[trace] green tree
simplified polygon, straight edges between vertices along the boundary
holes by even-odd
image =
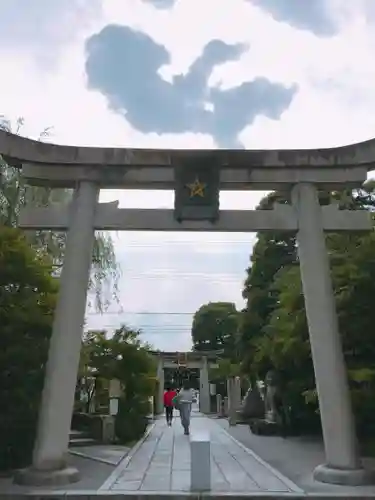
[[[210,370],[210,380],[214,381],[220,381],[228,379],[230,377],[235,377],[241,375],[240,366],[239,364],[234,363],[229,359],[219,359],[216,367]]]
[[[1,403],[0,424],[2,431],[0,442],[0,470],[19,468],[29,464],[36,432],[36,426],[45,368],[58,283],[52,276],[52,260],[31,248],[22,232],[16,229],[2,226],[0,230],[0,396]]]
[[[235,304],[227,302],[213,302],[201,306],[194,314],[191,333],[193,344],[193,349],[197,351],[208,351],[223,350],[224,356],[235,358],[237,353],[238,320],[239,316]]]
[[[250,258],[250,266],[246,271],[247,275],[242,294],[246,304],[241,314],[240,327],[240,340],[243,368],[250,375],[252,370],[255,347],[263,334],[263,329],[278,302],[278,291],[272,285],[278,272],[296,261],[296,250],[295,235],[277,231],[261,232],[257,234],[257,240]],[[272,192],[262,199],[256,210],[271,210],[275,203],[287,204],[288,200],[283,193]]]
[[[375,431],[373,421],[374,410],[373,395],[375,388],[375,341],[371,331],[375,318],[371,297],[375,290],[375,232],[364,233],[330,233],[326,238],[329,255],[341,335],[359,432]],[[269,287],[270,293],[275,293],[278,298],[277,303],[262,325],[262,334],[253,346],[253,369],[258,373],[263,373],[270,367],[274,368],[279,374],[280,383],[287,394],[288,403],[297,417],[307,423],[318,411],[317,397],[300,274],[298,262],[285,267],[275,275]],[[352,209],[374,210],[374,183],[367,183],[364,188],[353,192],[337,193],[332,194],[343,208]]]
[[[315,387],[315,383],[304,303],[300,277],[299,268],[296,264],[285,269],[279,273],[272,285],[278,296],[278,303],[268,318],[267,324],[263,326],[262,333],[254,347],[252,369],[263,378],[266,372],[271,368],[278,373],[278,384],[284,396],[284,400],[291,409],[291,417],[294,428],[297,428],[298,422],[303,420],[303,424],[311,428],[314,423],[318,424],[317,415],[317,399],[311,397]]]
[[[83,341],[81,356],[84,364],[88,365],[90,374],[97,379],[96,390],[99,391],[108,386],[108,382],[113,379],[118,379],[123,387],[123,394],[119,402],[119,412],[116,418],[116,433],[119,439],[124,442],[139,438],[145,430],[147,423],[147,417],[150,412],[150,408],[148,398],[154,394],[156,380],[155,375],[156,367],[153,359],[149,352],[150,346],[140,340],[140,332],[121,325],[111,337],[107,331],[91,331],[87,332]]]
[[[257,242],[250,257],[250,267],[245,271],[247,275],[242,293],[246,303],[241,315],[240,328],[240,340],[242,355],[242,363],[244,371],[250,375],[264,377],[267,370],[272,368],[265,362],[257,367],[261,369],[259,374],[254,374],[254,357],[257,344],[263,336],[271,316],[279,302],[279,288],[273,285],[279,273],[298,263],[295,234],[282,231],[271,231],[257,233]],[[320,203],[325,206],[333,200],[338,201],[341,208],[356,209],[365,208],[372,202],[368,189],[361,189],[352,193],[350,189],[342,193],[331,193],[324,190],[319,193]],[[271,210],[275,203],[284,204],[290,204],[290,198],[285,193],[271,192],[261,200],[256,210]],[[350,234],[345,235],[348,241],[355,241],[357,237]]]
[[[72,189],[52,189],[45,187],[25,186],[20,169],[10,165],[0,156],[0,224],[16,227],[20,210],[26,201],[31,202],[36,206],[47,206],[70,202],[72,196]],[[101,311],[107,307],[112,300],[117,298],[119,270],[114,251],[113,241],[108,232],[97,232],[94,244],[90,290],[95,298],[96,308]],[[54,266],[58,269],[62,266],[66,239],[66,233],[50,231],[27,231],[27,238],[34,247],[40,251],[46,251],[51,256]],[[13,128],[10,121],[0,115],[0,129],[20,134],[25,121],[20,117]],[[47,128],[40,135],[39,139],[42,140],[49,136],[51,129]]]

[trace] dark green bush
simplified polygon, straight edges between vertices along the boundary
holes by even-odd
[[[47,358],[57,287],[55,280],[51,277],[52,268],[49,262],[36,254],[20,231],[11,228],[1,227],[0,232],[0,399],[1,403],[0,416],[0,470],[7,470],[22,467],[30,464],[33,446],[35,438],[38,412],[43,384],[45,366]]]
[[[84,339],[81,354],[81,367],[82,373],[95,373],[98,380],[102,380],[104,388],[106,385],[105,398],[108,399],[108,388],[110,381],[116,379],[121,383],[122,396],[119,401],[119,407],[115,422],[115,429],[116,435],[120,442],[125,443],[139,439],[145,431],[151,410],[149,398],[155,394],[155,381],[154,374],[156,369],[154,360],[148,351],[148,346],[143,344],[140,338],[140,332],[123,325],[110,336],[108,331],[89,331]]]
[[[139,398],[133,398],[127,401],[125,397],[119,400],[119,411],[116,417],[115,428],[116,436],[121,443],[128,443],[140,439],[146,430],[148,423],[148,418],[150,411],[150,404],[146,399],[146,401]]]

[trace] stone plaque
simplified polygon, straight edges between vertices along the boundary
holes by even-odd
[[[181,222],[184,220],[209,220],[213,222],[219,218],[219,192],[220,168],[215,157],[207,156],[202,158],[181,160],[179,164],[175,166],[175,219]]]
[[[118,414],[119,402],[118,398],[111,398],[109,402],[110,403],[109,408],[109,412],[111,416],[115,416]]]
[[[109,396],[111,399],[114,398],[120,398],[122,394],[121,384],[119,380],[117,379],[111,379],[109,385]]]
[[[210,394],[211,396],[215,396],[216,394],[216,384],[210,384]]]

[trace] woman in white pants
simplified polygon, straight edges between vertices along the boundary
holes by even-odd
[[[177,397],[178,403],[178,407],[180,414],[181,423],[184,430],[184,435],[189,435],[190,421],[192,404],[194,395],[193,391],[190,387],[189,382],[185,381],[182,388],[179,393]]]

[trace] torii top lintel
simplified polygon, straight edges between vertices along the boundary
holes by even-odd
[[[375,139],[370,140],[355,144],[338,147],[321,149],[271,150],[225,150],[221,149],[209,150],[149,149],[82,147],[58,145],[31,140],[5,131],[0,130],[0,154],[11,164],[18,166],[25,164],[42,164],[50,166],[126,166],[134,168],[139,167],[172,167],[184,159],[201,159],[214,157],[219,167],[239,169],[247,169],[257,167],[289,167],[316,167],[321,168],[366,166],[368,170],[374,169],[375,159]]]
[[[183,362],[185,360],[189,361],[196,360],[200,361],[204,358],[207,358],[209,360],[215,360],[219,358],[223,353],[223,349],[215,351],[188,351],[184,352],[152,351],[149,352],[154,356],[160,358],[166,361],[169,360],[179,361]]]

